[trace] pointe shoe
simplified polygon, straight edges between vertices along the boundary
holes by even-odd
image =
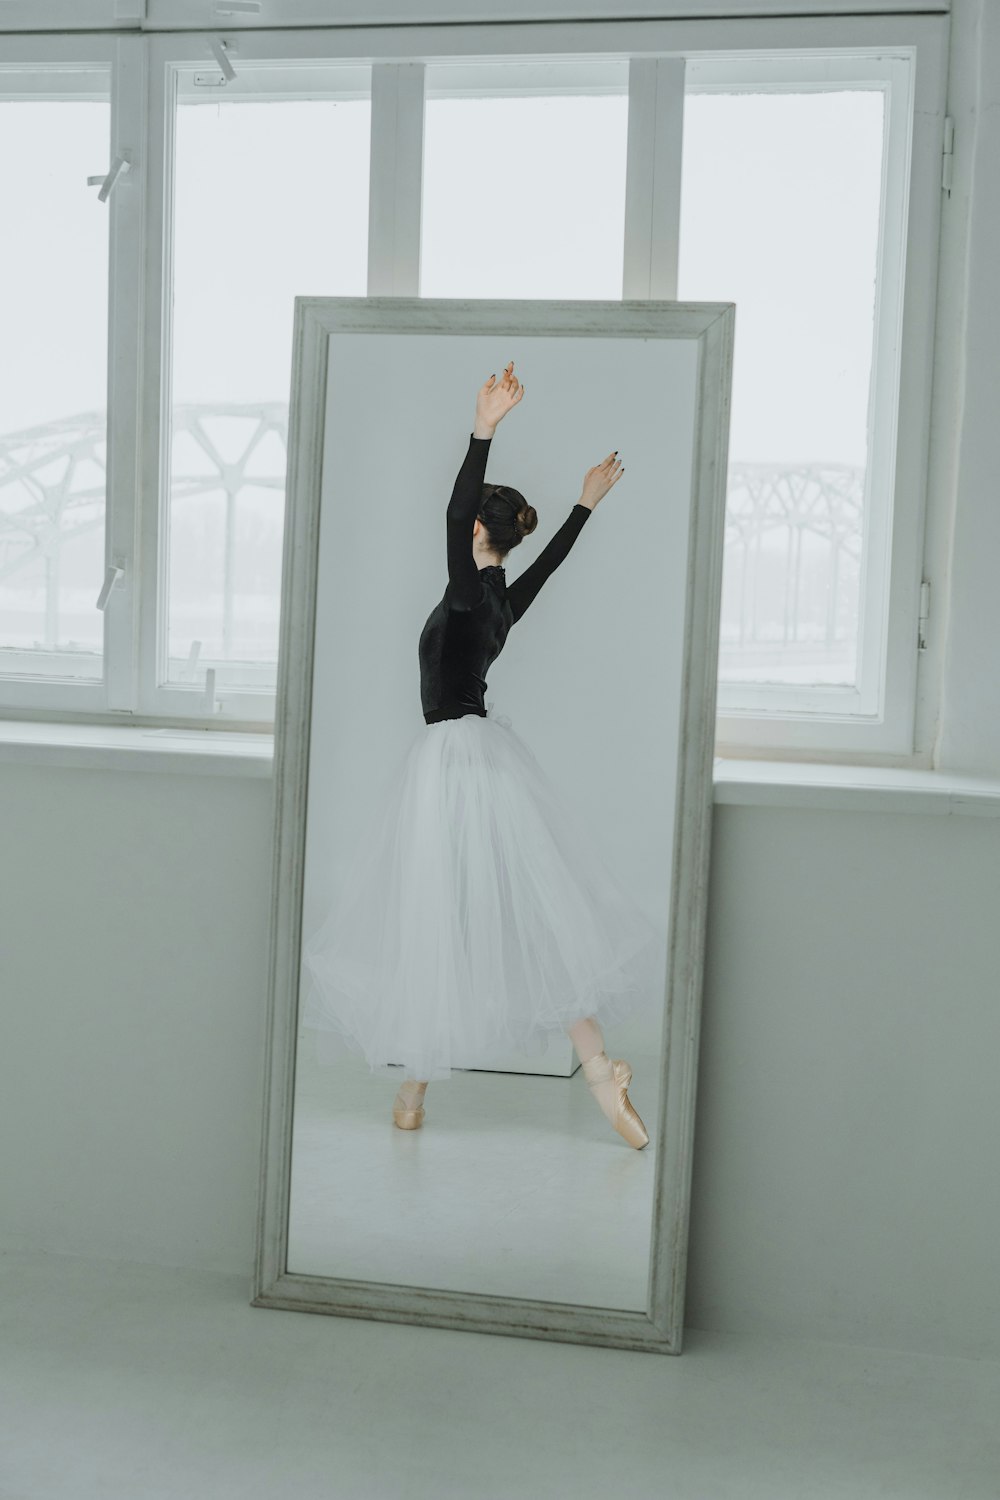
[[[401,1097],[401,1091],[397,1093],[392,1112],[395,1125],[402,1129],[409,1130],[418,1129],[422,1125],[425,1114],[425,1110],[422,1104],[416,1108],[409,1107]]]
[[[631,1066],[623,1059],[611,1060],[602,1052],[582,1065],[589,1087],[597,1098],[599,1086],[614,1079],[615,1094],[611,1124],[629,1145],[638,1150],[649,1144],[649,1136],[641,1119],[628,1098],[627,1090],[632,1078]]]

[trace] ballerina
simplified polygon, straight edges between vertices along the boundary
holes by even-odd
[[[494,373],[477,391],[474,426],[446,511],[447,586],[423,625],[418,644],[423,727],[412,740],[390,792],[359,845],[349,894],[302,947],[311,981],[306,1024],[336,1033],[378,1073],[405,1071],[393,1105],[393,1122],[404,1130],[422,1126],[427,1083],[450,1077],[453,1058],[544,1051],[552,1032],[569,1034],[589,1087],[612,1128],[636,1150],[648,1144],[648,1132],[628,1097],[631,1065],[606,1054],[602,1025],[622,1019],[653,995],[660,934],[607,868],[595,843],[508,719],[485,704],[486,672],[548,578],[564,561],[594,510],[625,472],[617,450],[586,472],[580,499],[536,559],[509,585],[502,562],[537,525],[537,511],[512,486],[485,483],[486,458],[497,426],[525,396],[511,360],[498,382]]]

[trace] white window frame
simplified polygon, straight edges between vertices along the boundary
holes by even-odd
[[[127,157],[130,170],[119,178],[102,207],[109,214],[108,301],[105,568],[118,563],[124,572],[109,594],[103,617],[103,680],[69,680],[31,674],[36,662],[32,652],[4,652],[6,662],[18,665],[17,675],[0,675],[0,716],[63,719],[72,715],[94,721],[106,716],[109,709],[134,706],[134,619],[135,579],[130,563],[136,514],[138,425],[135,410],[141,361],[136,310],[139,302],[142,247],[142,164],[140,155],[145,119],[143,103],[145,42],[136,36],[106,37],[88,35],[79,37],[46,36],[6,37],[0,67],[0,95],[5,98],[96,98],[87,70],[108,69],[110,89],[110,124],[108,160],[94,162],[95,172],[108,171],[117,154]],[[95,601],[102,580],[95,580]]]
[[[907,240],[901,344],[893,333],[880,342],[877,388],[882,393],[892,358],[902,360],[898,425],[879,461],[895,470],[883,699],[880,708],[869,677],[861,714],[821,712],[828,689],[799,715],[740,690],[740,708],[726,684],[719,691],[717,748],[727,754],[783,753],[792,758],[859,758],[905,764],[929,749],[916,743],[916,700],[925,655],[915,647],[921,582],[940,560],[924,559],[927,456],[949,22],[946,15],[888,15],[717,20],[611,21],[276,30],[242,29],[119,37],[7,38],[10,45],[71,58],[113,56],[112,99],[116,149],[128,146],[137,165],[127,193],[112,194],[112,209],[143,217],[126,238],[114,227],[110,366],[118,395],[111,415],[117,482],[109,501],[109,557],[141,557],[137,586],[116,587],[107,621],[108,691],[102,705],[72,684],[0,683],[0,712],[47,707],[69,716],[250,730],[271,727],[274,700],[223,694],[214,714],[206,712],[202,691],[156,684],[156,639],[162,623],[163,520],[167,513],[162,447],[168,431],[165,381],[169,292],[169,213],[172,166],[172,78],[197,61],[212,66],[211,40],[229,40],[236,67],[265,64],[306,82],[309,66],[372,65],[372,128],[368,295],[417,295],[425,63],[524,59],[542,77],[547,60],[629,63],[629,111],[623,298],[676,298],[683,84],[688,68],[699,85],[739,76],[741,54],[773,57],[775,66],[837,79],[863,55],[913,59],[913,98],[892,111],[886,145],[891,161],[912,163],[908,198],[896,191],[885,200],[883,244],[905,223]],[[899,330],[899,305],[889,296],[878,309],[882,327]]]
[[[368,63],[329,56],[311,49],[299,51],[293,45],[275,58],[273,46],[246,46],[258,38],[246,36],[235,41],[226,33],[150,37],[148,193],[144,347],[148,358],[143,393],[142,494],[146,497],[141,522],[141,576],[153,584],[145,592],[140,611],[140,713],[159,722],[259,730],[273,726],[276,690],[247,691],[222,685],[206,699],[205,687],[166,681],[168,532],[170,505],[169,453],[172,424],[170,300],[173,283],[173,193],[176,105],[180,85],[195,73],[219,74],[211,43],[227,39],[237,77],[220,89],[220,97],[261,100],[269,98],[369,96]]]
[[[865,475],[863,564],[859,600],[858,680],[854,687],[718,683],[717,746],[736,756],[764,748],[913,753],[915,743],[918,637],[930,399],[942,136],[931,153],[915,151],[914,124],[928,99],[919,85],[916,46],[874,56],[843,51],[830,56],[767,60],[768,92],[806,92],[841,88],[884,89],[885,118],[872,371],[868,413],[870,441]],[[759,88],[754,67],[734,58],[693,63],[695,93]],[[910,378],[900,383],[900,367]]]

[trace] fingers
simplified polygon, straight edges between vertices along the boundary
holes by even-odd
[[[624,467],[620,458],[614,452],[587,471],[585,478],[585,484],[595,480],[600,492],[600,497],[608,493],[624,472]]]
[[[482,395],[493,395],[501,391],[508,404],[505,410],[519,403],[523,396],[525,388],[513,374],[514,361],[510,360],[507,364],[498,382],[494,371],[480,389]]]
[[[516,404],[520,399],[524,388],[513,374],[513,361],[510,361],[504,373],[503,383],[505,387],[507,395],[512,398],[512,404]]]

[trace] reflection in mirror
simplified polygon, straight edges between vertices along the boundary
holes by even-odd
[[[313,651],[287,1273],[637,1311],[648,1305],[677,782],[697,352],[691,340],[338,332],[329,339]]]

